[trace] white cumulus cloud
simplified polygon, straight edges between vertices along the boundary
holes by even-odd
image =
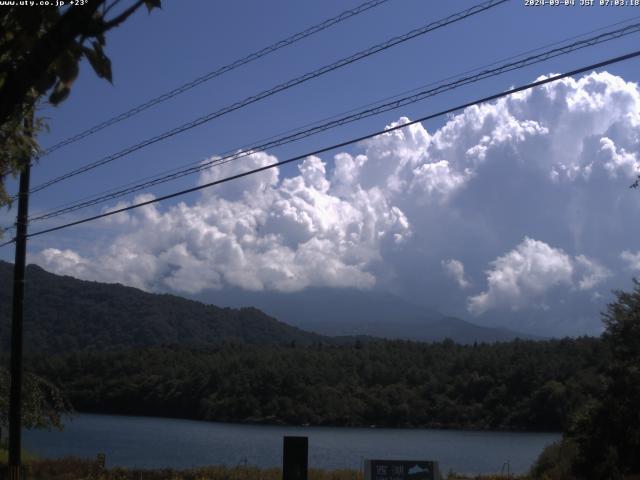
[[[627,269],[634,271],[640,271],[640,251],[634,253],[625,250],[620,254],[621,259],[627,263]]]
[[[582,270],[582,277],[578,280],[577,285],[580,290],[589,290],[600,284],[612,276],[612,272],[607,268],[601,264],[599,262],[584,255],[579,255],[575,257],[575,263],[578,269]]]
[[[456,281],[456,282],[460,288],[467,288],[470,286],[470,282],[465,277],[464,265],[461,261],[454,259],[447,260],[443,260],[441,264],[446,274]]]
[[[318,157],[309,157],[299,167],[299,175],[280,180],[277,168],[260,178],[249,178],[246,182],[208,191],[193,206],[182,203],[163,211],[156,205],[150,205],[118,219],[117,223],[130,222],[131,230],[117,236],[107,251],[97,253],[90,268],[74,251],[49,249],[40,253],[40,262],[55,271],[112,281],[121,281],[149,290],[166,288],[195,294],[203,289],[230,286],[253,290],[295,291],[312,285],[319,286],[371,288],[377,280],[366,268],[381,260],[380,250],[384,244],[399,245],[411,232],[408,220],[400,209],[390,204],[377,188],[352,190],[343,195],[336,195],[331,190],[324,163]],[[274,162],[276,158],[257,152],[247,164],[239,164],[241,171]],[[229,163],[223,171],[209,170],[199,181],[203,184],[238,172]]]
[[[500,309],[505,312],[536,307],[540,315],[552,316],[559,305],[585,305],[596,287],[623,288],[630,274],[610,252],[618,252],[631,270],[638,271],[637,241],[640,224],[629,220],[640,216],[640,192],[628,188],[640,171],[640,90],[637,85],[605,72],[562,80],[462,111],[429,132],[420,123],[364,141],[351,152],[340,152],[332,157],[309,157],[292,173],[274,169],[204,190],[196,200],[171,206],[150,206],[114,217],[107,226],[111,236],[98,247],[74,241],[72,249],[54,239],[35,259],[49,269],[88,278],[123,282],[150,290],[165,289],[194,293],[207,288],[239,287],[244,289],[290,291],[316,286],[390,289],[447,311],[481,313]],[[256,153],[203,172],[197,182],[203,184],[277,162],[275,155]],[[486,289],[468,298],[469,278],[480,278],[487,275]],[[598,308],[592,308],[593,323],[599,325]],[[402,116],[391,127],[410,121]],[[461,288],[452,288],[452,277]]]
[[[572,258],[561,249],[552,247],[545,242],[525,237],[523,241],[512,250],[491,262],[491,269],[486,271],[488,287],[486,291],[468,298],[468,311],[475,315],[479,315],[493,308],[507,308],[515,310],[534,304],[548,310],[549,306],[544,301],[544,294],[561,286],[571,287],[581,290],[591,290],[612,276],[612,272],[596,260],[582,254]]]
[[[543,242],[526,237],[516,248],[491,262],[491,269],[487,271],[488,290],[469,298],[468,308],[470,312],[476,315],[483,313],[491,308],[499,307],[520,308],[530,299],[539,297],[549,290],[559,285],[572,285],[573,267],[570,257],[560,249],[556,249]]]

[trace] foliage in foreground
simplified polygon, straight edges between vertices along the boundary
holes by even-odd
[[[8,175],[16,175],[23,167],[25,160],[39,149],[35,136],[47,123],[41,118],[36,118],[36,105],[47,96],[49,104],[56,105],[66,99],[79,72],[79,64],[82,58],[86,58],[98,77],[112,81],[111,63],[104,50],[106,42],[105,34],[125,21],[144,4],[149,10],[160,6],[160,0],[139,0],[117,12],[113,10],[120,0],[92,0],[75,7],[34,6],[30,8],[0,8],[0,113],[0,206],[10,202],[3,182]]]
[[[540,455],[534,465],[532,466],[530,474],[532,479],[537,480],[574,480],[573,469],[572,464],[576,457],[577,451],[576,445],[565,438],[546,447]]]
[[[634,290],[630,292],[616,292],[617,301],[609,305],[604,317],[605,331],[603,335],[603,341],[611,356],[605,374],[606,382],[603,394],[594,401],[588,402],[578,414],[566,433],[566,437],[577,445],[577,453],[574,463],[574,471],[579,478],[616,480],[633,475],[640,477],[640,282],[634,280]]]
[[[62,429],[62,417],[71,412],[71,406],[61,391],[53,384],[44,378],[31,373],[25,373],[23,377],[22,414],[22,425],[26,428],[41,428],[48,429],[55,428]],[[9,402],[10,374],[6,368],[0,367],[0,439],[2,430],[9,425]]]
[[[616,292],[617,301],[610,304],[603,317],[606,330],[603,336],[603,344],[609,354],[609,359],[603,372],[605,381],[604,387],[600,395],[585,400],[582,406],[574,414],[564,433],[563,439],[545,449],[530,472],[535,480],[616,480],[640,478],[640,283],[634,280],[634,290],[630,292]]]
[[[68,457],[60,459],[51,459],[31,460],[28,465],[28,479],[34,480],[149,480],[281,480],[283,474],[279,468],[262,469],[255,467],[236,467],[214,466],[182,470],[170,469],[154,469],[142,470],[118,468],[99,469],[93,461],[79,458]],[[309,469],[309,480],[362,480],[362,476],[357,470],[337,470],[331,471],[316,469]]]
[[[232,467],[216,466],[182,470],[166,469],[144,470],[138,470],[117,468],[100,470],[96,467],[95,462],[88,460],[70,457],[62,459],[32,460],[28,462],[28,479],[33,480],[282,480],[282,471],[278,468],[261,469],[256,467]],[[308,479],[313,480],[364,480],[361,472],[354,470],[334,470],[310,469]],[[496,475],[469,477],[461,476],[451,473],[444,477],[448,480],[496,480],[504,478]],[[526,480],[527,477],[510,476],[512,480]]]

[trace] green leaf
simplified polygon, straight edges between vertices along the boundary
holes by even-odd
[[[71,53],[67,52],[68,53],[63,54],[56,63],[56,70],[61,81],[70,87],[74,80],[76,79],[79,72],[78,61]]]
[[[69,86],[62,82],[58,82],[49,98],[50,104],[57,105],[68,97],[70,90]]]
[[[147,12],[151,12],[153,8],[161,8],[161,0],[144,0],[145,5],[149,11]]]
[[[56,81],[56,76],[54,72],[50,70],[36,83],[36,88],[39,94],[43,94],[53,87]]]
[[[83,47],[83,52],[85,56],[98,76],[107,80],[112,83],[112,77],[111,62],[109,58],[105,55],[101,45],[97,42],[92,42],[93,48]]]

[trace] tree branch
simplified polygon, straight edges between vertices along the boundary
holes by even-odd
[[[38,41],[30,54],[12,71],[5,76],[5,81],[0,90],[0,124],[4,124],[24,101],[27,92],[37,84],[38,80],[44,76],[52,63],[65,51],[66,51],[79,35],[85,38],[98,36],[119,25],[126,20],[145,3],[145,0],[138,0],[131,6],[112,19],[107,21],[102,18],[96,19],[95,14],[106,0],[94,0],[81,8],[70,8],[62,15],[57,23]]]
[[[103,18],[114,8],[123,0],[114,0],[111,4],[107,6],[105,2],[105,7],[103,11]]]
[[[145,3],[144,0],[138,0],[136,3],[124,11],[119,15],[113,19],[104,23],[104,28],[103,33],[119,25],[123,22],[139,8]]]
[[[0,124],[4,124],[24,101],[27,93],[47,71],[52,63],[69,47],[77,36],[83,32],[83,26],[87,25],[99,7],[105,0],[95,0],[80,8],[71,8],[61,16],[59,20],[37,43],[32,51],[16,69],[7,74],[5,81],[0,90]]]

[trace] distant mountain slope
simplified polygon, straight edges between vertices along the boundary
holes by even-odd
[[[233,309],[217,307],[171,295],[152,294],[133,288],[120,285],[85,281],[50,273],[35,265],[28,265],[26,276],[25,333],[25,349],[33,351],[67,352],[71,351],[108,350],[169,344],[196,345],[214,344],[229,341],[256,344],[276,345],[294,342],[302,345],[317,342],[333,342],[337,341],[287,325],[254,308]],[[9,343],[13,265],[0,261],[0,344],[5,351]]]
[[[431,342],[450,338],[459,343],[508,341],[516,338],[527,339],[538,339],[535,337],[503,328],[493,328],[481,326],[455,317],[446,316],[435,310],[413,304],[397,296],[383,292],[362,291],[355,289],[310,288],[299,292],[287,293],[265,292],[250,292],[238,290],[208,291],[194,297],[203,302],[234,307],[252,305],[289,324],[325,335],[367,335],[392,339],[404,339]]]

